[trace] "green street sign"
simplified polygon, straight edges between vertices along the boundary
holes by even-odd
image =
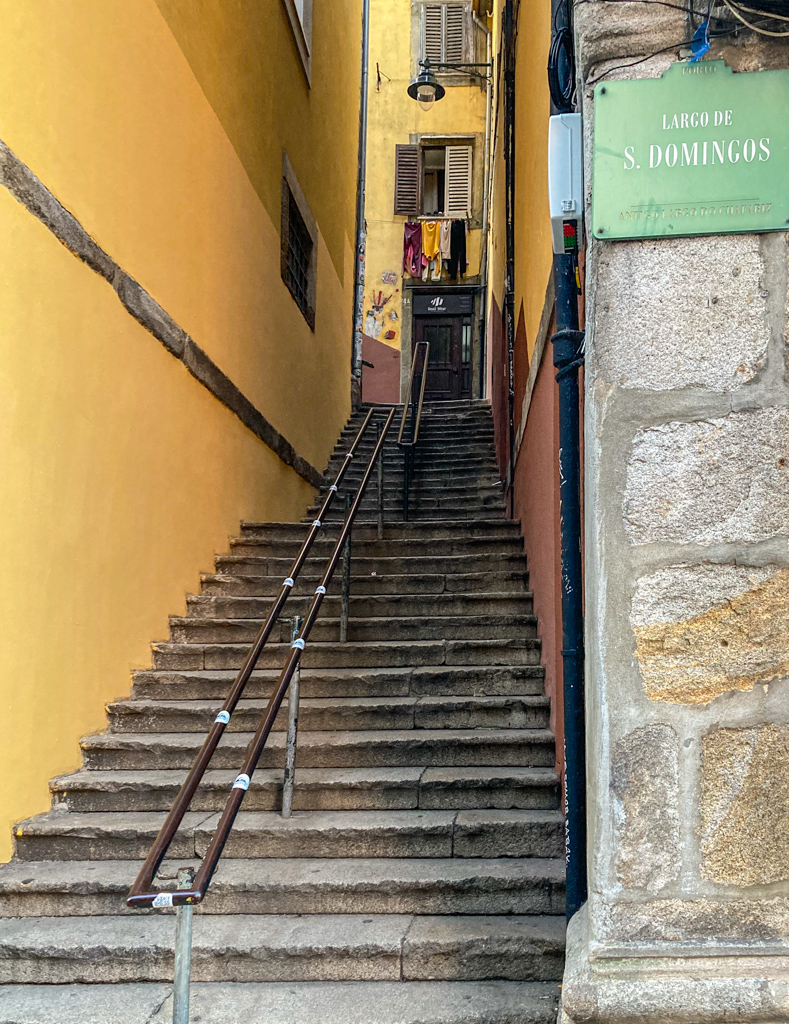
[[[658,79],[599,83],[595,89],[592,212],[592,234],[600,240],[743,232],[789,230],[789,70],[736,73],[722,61],[676,62]]]

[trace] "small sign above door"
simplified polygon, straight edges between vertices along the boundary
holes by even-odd
[[[435,294],[415,293],[413,297],[413,315],[470,315],[473,311],[473,296],[469,293],[455,293],[449,292]]]

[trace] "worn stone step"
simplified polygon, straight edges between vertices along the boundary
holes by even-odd
[[[208,898],[195,908],[198,914],[400,914],[417,915],[452,914],[475,915],[534,914],[556,915],[562,912],[564,896],[563,860],[559,858],[502,859],[422,859],[412,858],[222,859],[212,881]],[[0,866],[0,917],[45,917],[123,915],[140,917],[140,911],[127,908],[124,901],[139,869],[139,861],[14,862]],[[155,887],[164,892],[175,885],[176,863],[167,861]]]
[[[551,702],[545,696],[403,696],[386,697],[302,698],[299,709],[299,729],[308,731],[414,729],[547,728]],[[127,699],[107,704],[109,726],[113,732],[151,733],[156,732],[197,732],[209,730],[221,708],[221,701],[205,699],[174,701]],[[226,732],[251,732],[255,730],[267,705],[266,699],[241,699],[226,728]],[[286,731],[288,710],[286,703],[279,711],[273,727],[275,731]]]
[[[532,595],[522,590],[520,593],[479,591],[475,593],[432,593],[428,595],[373,593],[361,595],[355,594],[351,585],[349,615],[353,620],[386,617],[496,615],[532,615]],[[253,619],[262,622],[272,606],[272,599],[267,597],[225,596],[191,596],[187,596],[187,617],[207,619]],[[322,603],[321,612],[328,619],[340,617],[341,598],[337,592],[342,582],[334,579],[335,593],[327,596]],[[288,616],[305,615],[314,593],[290,596],[287,604]],[[382,590],[384,577],[377,587]],[[372,577],[368,579],[378,581],[378,577]]]
[[[196,983],[191,986],[191,1004],[195,1020],[205,1024],[359,1024],[556,1024],[559,989],[555,983],[505,982],[430,982],[407,982]],[[172,1024],[171,985],[152,983],[54,986],[8,985],[0,987],[0,1019],[15,1024]]]
[[[310,641],[301,660],[306,668],[343,667],[386,667],[432,665],[506,665],[539,664],[540,639],[452,639],[390,642],[352,642],[340,643]],[[152,647],[155,669],[239,669],[248,653],[249,644],[208,644],[154,643]],[[262,650],[258,663],[261,668],[282,668],[291,650],[291,644],[271,643]]]
[[[527,809],[421,810],[346,810],[296,811],[286,820],[278,812],[240,811],[224,851],[225,858],[441,858],[556,857],[557,843],[563,843],[564,825],[560,811],[552,809]],[[68,813],[58,809],[22,822],[15,828],[16,854],[19,861],[144,859],[165,818],[164,812]],[[167,856],[174,864],[204,855],[219,818],[217,812],[189,812]]]
[[[378,576],[439,573],[447,575],[465,575],[469,573],[490,571],[513,572],[526,569],[526,559],[522,550],[516,548],[510,552],[493,556],[484,553],[470,554],[376,557],[364,555],[352,548],[352,574]],[[248,556],[230,555],[220,555],[215,558],[216,572],[221,575],[272,575],[278,577],[280,584],[288,575],[296,552],[290,557],[281,554]],[[313,555],[306,558],[302,571],[308,574],[321,574],[325,571],[327,559]]]
[[[554,764],[553,736],[548,729],[403,729],[315,732],[299,731],[297,761],[303,767],[397,767],[418,765],[428,767],[525,765],[550,766]],[[85,737],[80,742],[86,767],[106,770],[115,769],[189,768],[204,739],[204,733],[108,733]],[[211,763],[216,768],[239,769],[245,751],[253,735],[249,733],[224,733]],[[285,767],[285,732],[271,734],[258,762],[261,767]]]
[[[476,639],[520,639],[537,638],[537,616],[523,613],[517,614],[420,615],[389,617],[350,617],[348,624],[348,641],[357,643]],[[170,617],[170,642],[178,644],[250,644],[255,640],[262,620],[177,617]],[[340,618],[319,617],[312,628],[307,644],[340,641]],[[272,641],[281,643],[291,640],[293,626],[286,617],[275,624],[271,633]]]
[[[543,666],[536,664],[509,666],[437,666],[378,668],[302,668],[300,692],[305,698],[320,697],[390,697],[428,694],[457,696],[532,695],[542,694]],[[215,699],[224,700],[229,692],[236,675],[234,671],[195,671],[141,670],[134,674],[133,697],[166,700]],[[279,675],[279,669],[263,669],[253,672],[245,691],[247,698],[259,698],[270,695],[272,685]]]
[[[487,767],[424,768],[415,766],[394,768],[354,768],[314,769],[297,767],[293,806],[298,810],[452,809],[521,808],[553,809],[559,805],[558,779],[551,768]],[[83,770],[53,779],[50,783],[54,807],[79,812],[168,811],[187,773],[183,770]],[[276,768],[256,770],[243,804],[247,810],[281,810],[283,771]],[[221,810],[236,774],[234,770],[207,770],[191,803],[192,811]]]
[[[397,522],[388,525],[384,540],[413,540],[423,542],[456,537],[458,524],[451,520],[437,523]],[[278,539],[294,542],[297,549],[308,533],[301,522],[278,523],[245,521],[240,524],[242,532],[237,539],[242,540],[250,537],[263,540]],[[462,526],[464,536],[468,539],[488,539],[496,537],[517,538],[521,537],[520,524],[512,521],[491,520]],[[378,541],[376,527],[354,528],[354,539]],[[328,535],[333,545],[339,530],[335,527],[323,530],[318,539]]]
[[[386,534],[382,540],[357,534],[351,539],[355,557],[383,559],[408,557],[412,558],[457,555],[485,554],[489,557],[523,552],[523,541],[519,535],[509,532],[499,534],[485,527],[489,519],[475,524],[483,529],[467,530],[462,522],[454,521],[450,528],[439,522],[438,529],[405,537],[390,536]],[[230,538],[230,554],[252,556],[295,557],[304,538],[290,539],[269,536],[260,538],[248,537]],[[337,540],[321,532],[311,547],[310,557],[327,560]]]
[[[503,572],[495,571],[460,574],[427,573],[419,574],[378,574],[377,570],[366,575],[352,574],[350,588],[352,599],[370,595],[379,597],[424,595],[461,596],[495,592],[510,595],[515,594],[532,600],[533,594],[527,590],[528,574],[525,570]],[[281,577],[205,574],[201,574],[201,597],[250,597],[271,599],[279,594],[282,584]],[[299,575],[292,595],[312,595],[322,579],[317,575]],[[329,595],[339,595],[342,585],[341,575],[335,574],[329,586]],[[290,601],[285,614],[292,614]]]
[[[463,980],[495,978],[524,981],[559,980],[563,966],[563,920],[558,917],[527,915],[476,917],[440,917],[372,914],[276,915],[233,914],[194,917],[190,975],[194,981],[252,982],[337,980]],[[0,921],[0,984],[65,984],[115,981],[164,981],[172,978],[174,921],[170,915],[145,914],[118,917],[8,919]]]

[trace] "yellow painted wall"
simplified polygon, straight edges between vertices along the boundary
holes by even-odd
[[[515,307],[517,316],[523,302],[528,348],[530,358],[535,344],[552,267],[552,248],[548,199],[547,157],[550,98],[546,71],[551,34],[551,0],[530,0],[528,7],[520,6],[520,16],[527,24],[521,24],[517,40],[515,98],[516,108],[515,152],[516,184],[515,209]]]
[[[322,469],[349,411],[354,212],[361,0],[332,0],[332,16],[316,1],[312,90],[308,89],[281,1],[156,0],[0,0],[0,136],[125,270],[138,280],[311,463]],[[177,613],[241,518],[300,518],[313,492],[121,307],[111,287],[66,250],[45,227],[0,187],[0,311],[1,467],[3,492],[0,678],[0,853],[9,855],[11,822],[48,807],[47,778],[79,765],[78,736],[104,725],[104,702],[129,691],[129,667],[150,664],[149,641],[167,637],[167,614]],[[310,331],[280,277],[279,198],[282,148],[287,149],[320,230],[315,333]]]
[[[484,144],[486,93],[477,85],[448,87],[444,98],[426,113],[406,94],[414,65],[412,42],[412,0],[370,0],[370,81],[368,107],[367,183],[366,200],[367,241],[365,275],[365,316],[372,308],[384,325],[377,339],[399,349],[402,306],[403,225],[408,218],[394,215],[395,145],[409,143],[411,134],[481,134]],[[467,246],[468,276],[479,274],[482,229],[470,230]],[[484,160],[483,147],[475,146],[475,180]],[[379,292],[389,300],[378,315],[373,308]],[[395,284],[384,283],[381,275],[386,271],[394,271],[398,277]],[[381,69],[381,83],[378,87],[376,65]],[[399,320],[391,321],[388,315],[393,309]],[[484,43],[480,43],[482,55],[476,59],[484,61]],[[390,339],[384,337],[389,329],[396,335]],[[480,220],[481,208],[472,211]]]
[[[515,99],[516,116],[515,133],[515,310],[517,319],[523,304],[529,359],[534,349],[552,267],[552,248],[548,202],[547,159],[550,100],[546,71],[551,34],[551,0],[531,0],[527,11],[521,4],[519,16],[528,18],[528,30],[519,31],[517,39]],[[489,292],[501,310],[505,281],[506,249],[506,230],[503,95],[498,102],[498,117],[493,164],[493,193],[490,250]],[[496,0],[494,7],[494,32],[500,61],[502,0]]]

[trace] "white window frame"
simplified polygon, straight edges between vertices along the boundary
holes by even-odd
[[[311,87],[312,22],[313,18],[313,0],[282,0],[287,13],[308,83]]]

